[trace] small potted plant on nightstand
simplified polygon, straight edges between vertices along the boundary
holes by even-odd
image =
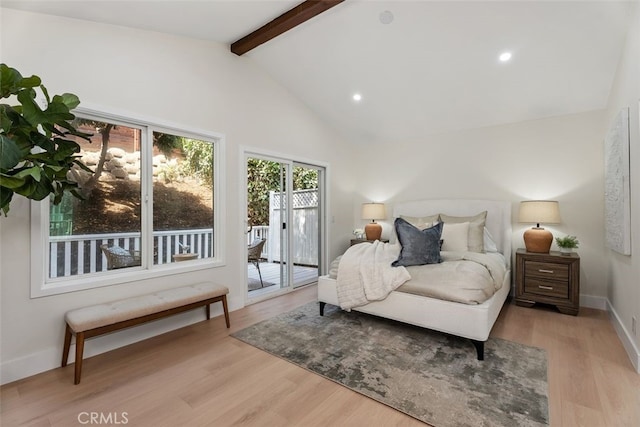
[[[576,236],[567,235],[563,237],[556,237],[555,241],[557,245],[560,249],[560,252],[565,255],[572,253],[574,249],[578,247],[579,242]]]

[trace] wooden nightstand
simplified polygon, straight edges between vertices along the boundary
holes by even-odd
[[[561,313],[574,315],[578,315],[579,305],[580,256],[575,253],[564,255],[552,250],[549,254],[532,253],[519,248],[516,253],[516,296],[515,300],[517,305],[530,307],[537,303],[554,304]]]
[[[351,239],[350,242],[350,246],[352,246],[361,243],[371,243],[375,241],[376,240],[358,239]],[[380,241],[384,243],[388,243],[389,241],[389,239],[380,239]]]

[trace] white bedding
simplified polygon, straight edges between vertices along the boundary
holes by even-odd
[[[392,267],[391,263],[398,258],[400,250],[399,245],[392,245],[378,241],[370,243],[360,244],[350,247],[341,258],[338,268],[337,277],[337,288],[338,300],[342,309],[347,310],[386,298],[390,292],[394,290],[411,278],[405,267]]]
[[[467,304],[481,304],[489,298],[502,287],[507,268],[504,256],[498,253],[454,252],[442,251],[441,255],[443,262],[439,264],[433,264],[407,267],[411,279],[398,288],[398,292],[403,292]]]
[[[393,290],[467,304],[481,304],[501,288],[507,268],[506,261],[503,255],[498,253],[455,252],[441,251],[442,263],[406,267],[391,267],[390,265],[397,257],[400,249],[399,245],[385,244],[378,241],[371,244],[361,244],[352,247],[332,264],[332,277],[337,278],[338,299],[342,308],[347,310],[364,305],[371,301],[382,300]],[[373,254],[385,248],[384,255],[380,254],[371,266]]]

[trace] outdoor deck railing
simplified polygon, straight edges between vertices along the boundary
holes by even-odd
[[[99,246],[105,244],[112,246],[116,245],[131,251],[139,251],[141,247],[140,240],[140,232],[124,233],[58,236],[50,237],[50,251],[49,274],[50,278],[79,275],[107,270],[107,261]],[[181,230],[157,231],[153,233],[154,265],[173,263],[173,256],[182,252],[180,245],[189,246],[189,253],[197,254],[197,258],[209,258],[213,256],[212,249],[213,229],[196,229],[192,230]]]

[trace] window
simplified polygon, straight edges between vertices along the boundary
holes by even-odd
[[[78,168],[73,171],[74,179],[79,183],[84,201],[67,194],[59,205],[35,202],[32,217],[32,264],[44,266],[32,280],[32,296],[40,296],[124,282],[163,274],[221,265],[223,260],[220,250],[222,223],[216,201],[221,199],[222,159],[223,139],[221,135],[157,125],[149,122],[86,110],[80,110],[76,113],[78,126],[83,130],[94,134],[90,142],[78,140],[82,148],[81,161],[91,172]]]

